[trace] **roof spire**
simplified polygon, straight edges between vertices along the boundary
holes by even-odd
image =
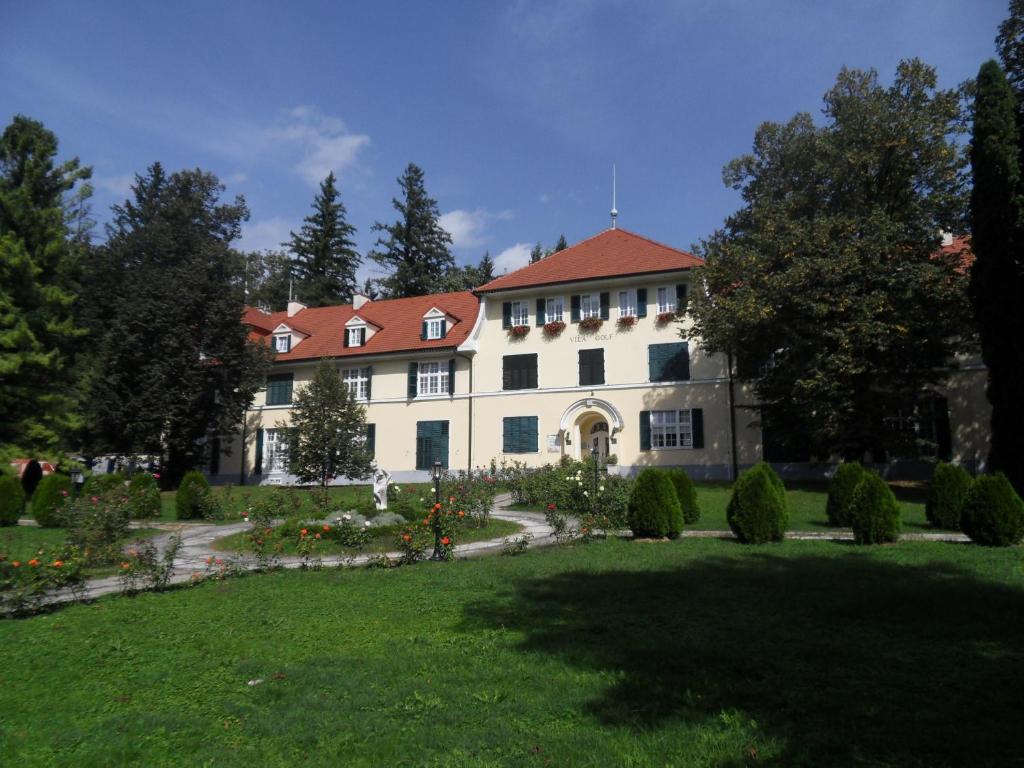
[[[611,228],[616,230],[616,221],[618,213],[616,206],[616,167],[614,162],[613,164],[613,195],[612,208],[610,213],[611,215]]]

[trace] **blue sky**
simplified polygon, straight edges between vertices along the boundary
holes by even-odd
[[[334,169],[363,254],[373,245],[372,223],[392,220],[396,178],[410,160],[425,168],[428,190],[438,201],[460,262],[475,261],[488,249],[502,267],[518,267],[535,241],[551,246],[562,232],[573,243],[609,226],[612,162],[618,164],[619,225],[684,249],[711,232],[738,204],[736,193],[722,186],[721,167],[749,149],[759,122],[786,120],[798,111],[820,112],[821,98],[842,66],[876,69],[889,82],[899,59],[918,56],[938,69],[941,86],[951,87],[975,75],[982,61],[993,56],[997,25],[1006,14],[1006,0],[789,1],[578,2],[574,0],[426,3],[404,2],[57,2],[0,0],[0,120],[21,113],[40,119],[59,136],[62,156],[76,155],[94,168],[96,218],[106,220],[110,204],[125,199],[132,176],[157,159],[170,169],[198,166],[217,173],[232,194],[244,194],[252,212],[241,245],[254,248],[275,247],[307,214],[318,180]]]

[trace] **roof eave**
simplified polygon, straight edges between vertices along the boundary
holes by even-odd
[[[478,296],[498,293],[508,291],[514,291],[575,283],[586,283],[606,281],[612,281],[627,277],[634,277],[648,275],[655,275],[689,271],[702,265],[693,265],[667,269],[619,273],[612,275],[583,278],[575,278],[553,281],[548,281],[488,289],[482,287],[473,290]]]

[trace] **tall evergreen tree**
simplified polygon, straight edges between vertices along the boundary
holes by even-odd
[[[536,263],[543,259],[545,255],[544,251],[540,242],[537,242],[535,246],[531,249],[530,256],[530,264]]]
[[[971,270],[970,293],[981,338],[982,354],[988,370],[987,396],[992,406],[990,466],[1004,472],[1019,493],[1024,493],[1024,330],[1024,241],[1019,129],[1017,122],[1017,103],[1012,89],[998,64],[991,60],[981,67],[976,85],[973,133],[970,152],[974,181],[971,197],[972,223],[972,248],[976,258]]]
[[[351,238],[357,230],[346,221],[346,209],[340,200],[333,171],[322,182],[313,203],[313,213],[304,219],[304,223],[299,233],[292,232],[290,242],[283,245],[289,247],[294,257],[294,274],[296,281],[296,294],[304,304],[315,307],[348,303],[357,289],[356,272],[362,261]]]
[[[392,224],[376,223],[373,230],[383,233],[376,243],[377,249],[369,254],[371,258],[391,273],[380,281],[384,293],[390,298],[424,295],[444,290],[447,273],[456,266],[450,250],[452,237],[439,223],[439,211],[437,202],[428,196],[425,188],[423,171],[411,162],[398,180],[401,191],[401,199],[393,198],[393,205],[400,217]]]
[[[477,285],[482,285],[494,279],[494,262],[487,250],[477,266],[477,277],[479,281]]]
[[[0,137],[0,453],[55,452],[78,424],[72,392],[71,369],[74,344],[84,335],[75,317],[77,283],[82,252],[78,245],[87,234],[89,185],[74,186],[90,177],[91,169],[81,167],[77,158],[57,165],[57,137],[37,121],[17,115]]]
[[[554,248],[554,252],[556,253],[565,249],[569,247],[566,239],[564,233],[560,234],[559,238]]]
[[[240,321],[245,301],[240,261],[229,248],[248,213],[243,198],[222,204],[218,198],[224,189],[215,176],[197,169],[166,175],[158,162],[136,179],[130,199],[114,208],[106,245],[99,249],[87,276],[87,301],[92,307],[93,348],[87,381],[92,450],[163,454],[166,475],[171,483],[206,458],[208,438],[235,432],[245,410],[263,381],[268,353],[266,347],[248,341],[246,329]]]

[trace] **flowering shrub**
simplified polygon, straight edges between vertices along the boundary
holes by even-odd
[[[179,534],[174,534],[169,539],[163,553],[159,552],[153,542],[149,540],[137,542],[124,553],[124,559],[119,563],[118,572],[122,594],[131,595],[145,589],[161,591],[167,588],[174,573],[174,560],[182,545],[182,540]]]
[[[602,318],[598,317],[588,317],[580,320],[578,325],[581,331],[595,331],[601,328],[604,322]]]
[[[282,489],[275,489],[270,493],[247,506],[245,519],[251,526],[245,537],[256,562],[256,569],[264,571],[276,568],[280,565],[280,558],[283,548],[283,542],[273,535],[273,522],[286,515],[288,508],[288,498]]]
[[[132,511],[132,517],[136,519],[144,519],[161,517],[161,498],[157,480],[153,475],[140,471],[133,476],[128,487],[128,495],[131,501]]]
[[[411,565],[424,558],[427,548],[433,544],[433,537],[431,531],[424,525],[414,525],[401,530],[396,536],[396,547],[400,553],[400,564]]]
[[[673,311],[666,312],[657,313],[656,320],[657,325],[663,326],[676,319],[677,313]]]
[[[516,325],[509,327],[508,332],[509,336],[513,338],[521,338],[526,336],[530,331],[530,325]]]
[[[563,321],[554,321],[544,324],[543,329],[545,334],[550,337],[557,337],[565,329],[566,325]]]
[[[81,495],[76,498],[67,497],[62,514],[67,526],[68,542],[80,550],[87,564],[93,565],[116,563],[120,554],[120,541],[129,533],[130,501],[123,487],[100,495]]]
[[[39,549],[33,557],[26,560],[12,559],[0,552],[0,607],[6,612],[17,614],[31,612],[42,606],[47,593],[60,589],[71,589],[77,599],[84,583],[83,571],[85,563],[79,550],[69,545],[63,545],[59,547]]]
[[[354,524],[351,513],[346,513],[337,518],[335,526],[324,525],[322,533],[332,540],[347,548],[359,548],[369,543],[372,538],[371,526],[366,524],[360,525]]]
[[[599,473],[595,494],[594,481],[594,459],[589,458],[583,462],[569,461],[556,466],[552,465],[532,469],[514,465],[506,471],[506,480],[512,493],[514,502],[543,508],[552,503],[557,515],[566,514],[579,518],[583,515],[595,515],[591,521],[598,529],[621,528],[624,524],[632,481],[616,476]]]
[[[503,540],[502,547],[502,554],[508,556],[513,556],[521,554],[527,550],[533,538],[532,534],[528,532],[516,537],[507,537]]]
[[[125,490],[126,477],[120,472],[114,472],[103,474],[93,474],[87,478],[80,493],[85,496],[102,495],[110,492],[119,491]]]
[[[487,527],[497,491],[497,482],[491,473],[482,470],[470,471],[461,470],[447,476],[442,485],[442,497],[447,498],[456,498],[458,502],[458,511],[461,522],[478,527]]]
[[[632,328],[637,322],[637,317],[633,316],[620,316],[617,321],[617,326],[624,329]]]

